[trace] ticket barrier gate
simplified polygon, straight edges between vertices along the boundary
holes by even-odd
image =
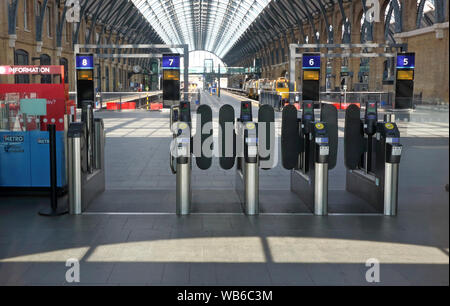
[[[241,102],[241,113],[240,118],[237,119],[236,134],[236,139],[240,154],[237,155],[235,187],[242,204],[244,212],[248,215],[259,215],[259,167],[258,144],[258,136],[257,125],[253,121],[252,108],[249,102]]]
[[[236,172],[235,187],[245,214],[251,216],[260,214],[259,197],[259,169],[268,170],[274,167],[275,147],[275,112],[273,107],[268,105],[264,105],[259,108],[258,115],[258,122],[254,122],[251,102],[243,101],[241,104],[240,116],[236,121],[233,107],[229,105],[222,106],[219,113],[219,123],[220,127],[219,140],[220,165],[223,170],[231,170],[236,163]]]
[[[172,143],[170,157],[170,166],[173,174],[176,174],[176,211],[178,215],[188,215],[191,210],[192,195],[191,186],[192,158],[191,110],[190,109],[190,102],[181,102],[180,105],[171,106],[171,121],[170,125],[173,136],[174,142]]]
[[[304,101],[302,105],[301,118],[298,118],[299,113],[294,105],[290,105],[284,108],[282,118],[282,160],[284,169],[291,170],[291,190],[300,196],[311,211],[316,215],[323,216],[328,214],[328,175],[329,171],[335,168],[337,161],[338,137],[337,117],[337,110],[334,106],[326,104],[322,104],[321,109],[320,120],[316,121],[313,101]]]
[[[236,187],[246,214],[255,215],[259,213],[259,168],[270,169],[270,165],[273,161],[275,141],[274,112],[272,106],[262,106],[259,111],[259,123],[252,121],[251,106],[249,102],[242,102],[241,118],[236,122],[233,106],[227,105],[222,106],[219,115],[219,123],[220,127],[219,140],[220,167],[225,170],[230,170],[234,167],[237,158],[237,178]],[[212,123],[212,109],[207,105],[199,106],[196,113],[197,119],[196,134],[192,137],[191,128],[190,103],[182,101],[179,106],[172,106],[171,111],[171,128],[174,140],[171,146],[171,155],[170,164],[172,172],[177,175],[176,183],[177,187],[177,215],[187,215],[191,212],[192,204],[191,176],[192,166],[192,156],[195,156],[197,167],[202,170],[208,170],[212,165],[212,158],[214,147]],[[270,139],[264,142],[258,141],[258,130],[265,131]],[[270,123],[268,128],[259,129],[258,126],[263,122]],[[242,148],[242,155],[237,155],[241,150],[237,148]],[[266,152],[263,156],[260,152]],[[242,142],[242,146],[237,145]]]
[[[396,124],[390,121],[393,119],[390,115],[386,115],[384,121],[378,121],[378,115],[377,102],[367,101],[364,116],[362,120],[360,107],[352,105],[346,110],[345,127],[345,146],[344,150],[345,158],[345,164],[347,169],[346,182],[346,190],[365,200],[378,211],[382,212],[387,216],[396,216],[398,204],[398,188],[399,166],[401,160],[402,150],[402,146],[400,143],[400,133]]]
[[[82,121],[71,123],[68,130],[68,161],[69,199],[69,210],[70,214],[78,215],[85,211],[89,204],[96,196],[105,191],[105,164],[104,160],[105,148],[105,137],[104,124],[102,119],[94,118],[93,112],[92,103],[84,101],[82,111]]]

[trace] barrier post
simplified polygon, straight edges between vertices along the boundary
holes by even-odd
[[[50,175],[50,200],[51,204],[50,209],[44,209],[39,212],[39,215],[51,217],[56,216],[60,216],[68,213],[67,209],[58,208],[57,195],[57,171],[56,148],[56,125],[51,123],[48,127],[49,137]]]

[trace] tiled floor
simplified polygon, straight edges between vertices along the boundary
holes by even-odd
[[[375,216],[339,216],[317,217],[306,215],[273,214],[277,212],[303,212],[300,200],[296,207],[296,196],[289,193],[289,173],[280,167],[261,173],[261,206],[270,213],[250,218],[239,213],[239,206],[234,189],[234,171],[221,171],[217,164],[207,171],[194,170],[194,198],[198,200],[192,216],[178,217],[173,214],[175,202],[174,194],[175,178],[169,171],[168,150],[168,113],[126,112],[96,114],[105,118],[107,133],[107,190],[90,209],[91,214],[53,218],[41,218],[37,213],[41,207],[49,205],[47,198],[0,198],[0,285],[66,285],[67,259],[77,259],[80,263],[81,285],[372,285],[366,282],[367,260],[374,258],[381,263],[381,285],[449,285],[449,196],[443,186],[448,183],[448,109],[446,123],[428,122],[433,131],[421,137],[421,126],[411,122],[401,122],[402,131],[410,133],[403,140],[405,151],[401,166],[399,216],[394,218]],[[346,187],[341,151],[339,166],[330,174],[330,185],[333,192],[342,191]],[[203,101],[213,106],[215,115],[221,103],[230,103],[237,107],[237,101],[225,96],[220,103],[215,98],[204,96]],[[432,110],[423,109],[412,115],[427,118],[441,118]],[[161,214],[135,214],[135,212],[157,212]],[[104,214],[107,210],[116,214]]]

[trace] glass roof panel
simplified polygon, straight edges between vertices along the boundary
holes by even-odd
[[[131,0],[135,5],[147,19],[166,44],[189,44],[189,51],[200,50],[204,50],[213,53],[222,58],[223,58],[233,45],[268,4],[272,0]]]

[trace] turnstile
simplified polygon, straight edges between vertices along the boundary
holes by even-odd
[[[288,170],[291,170],[291,190],[300,196],[311,211],[316,215],[322,216],[328,214],[328,172],[335,168],[337,160],[338,134],[337,125],[337,110],[334,106],[322,103],[321,110],[320,121],[315,121],[314,101],[304,101],[302,105],[301,118],[297,118],[299,114],[295,106],[291,105],[284,108],[282,120],[282,153],[283,167]]]
[[[387,216],[396,216],[398,205],[398,187],[399,169],[402,153],[402,146],[400,142],[400,132],[395,122],[391,122],[392,116],[386,115],[384,121],[378,121],[378,114],[377,103],[370,101],[366,103],[364,118],[361,120],[361,111],[359,107],[355,105],[351,105],[346,112],[345,141],[345,163],[347,170],[346,190],[369,202],[377,211],[383,212]]]
[[[191,126],[190,103],[186,102],[182,102],[179,106],[171,106],[171,130],[173,134],[173,141],[171,146],[170,159],[170,164],[172,172],[176,175],[176,211],[178,215],[189,215],[191,208],[192,195],[191,188],[192,155],[191,144]]]
[[[224,106],[220,111],[220,115],[219,120],[221,128],[221,167],[226,170],[233,168],[235,161],[234,156],[223,150],[228,146],[234,145],[233,149],[229,152],[235,151],[236,163],[235,189],[239,197],[243,210],[246,215],[257,215],[260,213],[259,194],[259,187],[260,169],[269,170],[274,167],[275,145],[275,115],[274,108],[268,105],[264,105],[259,108],[258,115],[258,122],[254,121],[251,101],[241,101],[240,117],[235,121],[235,133],[230,133],[226,127],[234,125],[234,110],[228,106]],[[232,135],[233,139],[228,136],[226,135]]]
[[[237,157],[235,186],[239,197],[243,206],[243,211],[248,215],[255,215],[259,214],[259,166],[258,143],[258,135],[257,124],[253,120],[252,107],[250,102],[241,102],[241,116],[237,119],[236,134],[238,152]]]
[[[220,167],[225,170],[232,170],[236,164],[236,189],[240,198],[244,213],[248,215],[255,215],[259,213],[259,168],[267,170],[272,168],[274,163],[275,137],[275,115],[272,106],[262,106],[259,111],[259,122],[253,122],[251,102],[241,102],[241,117],[236,121],[233,107],[229,105],[222,105],[219,114],[219,144],[218,148]],[[179,106],[172,106],[171,111],[171,128],[173,136],[170,162],[172,173],[176,174],[177,196],[177,214],[186,215],[191,212],[192,204],[191,176],[192,168],[192,159],[195,157],[197,167],[201,170],[207,170],[211,168],[214,151],[212,116],[212,109],[207,105],[200,105],[196,111],[197,119],[196,133],[193,137],[189,102],[181,102]]]
[[[105,164],[104,160],[105,150],[105,133],[103,120],[98,118],[94,119],[93,110],[90,103],[83,103],[82,116],[82,121],[71,123],[68,130],[68,170],[69,192],[69,213],[76,215],[83,213],[94,198],[101,193],[105,191]]]

